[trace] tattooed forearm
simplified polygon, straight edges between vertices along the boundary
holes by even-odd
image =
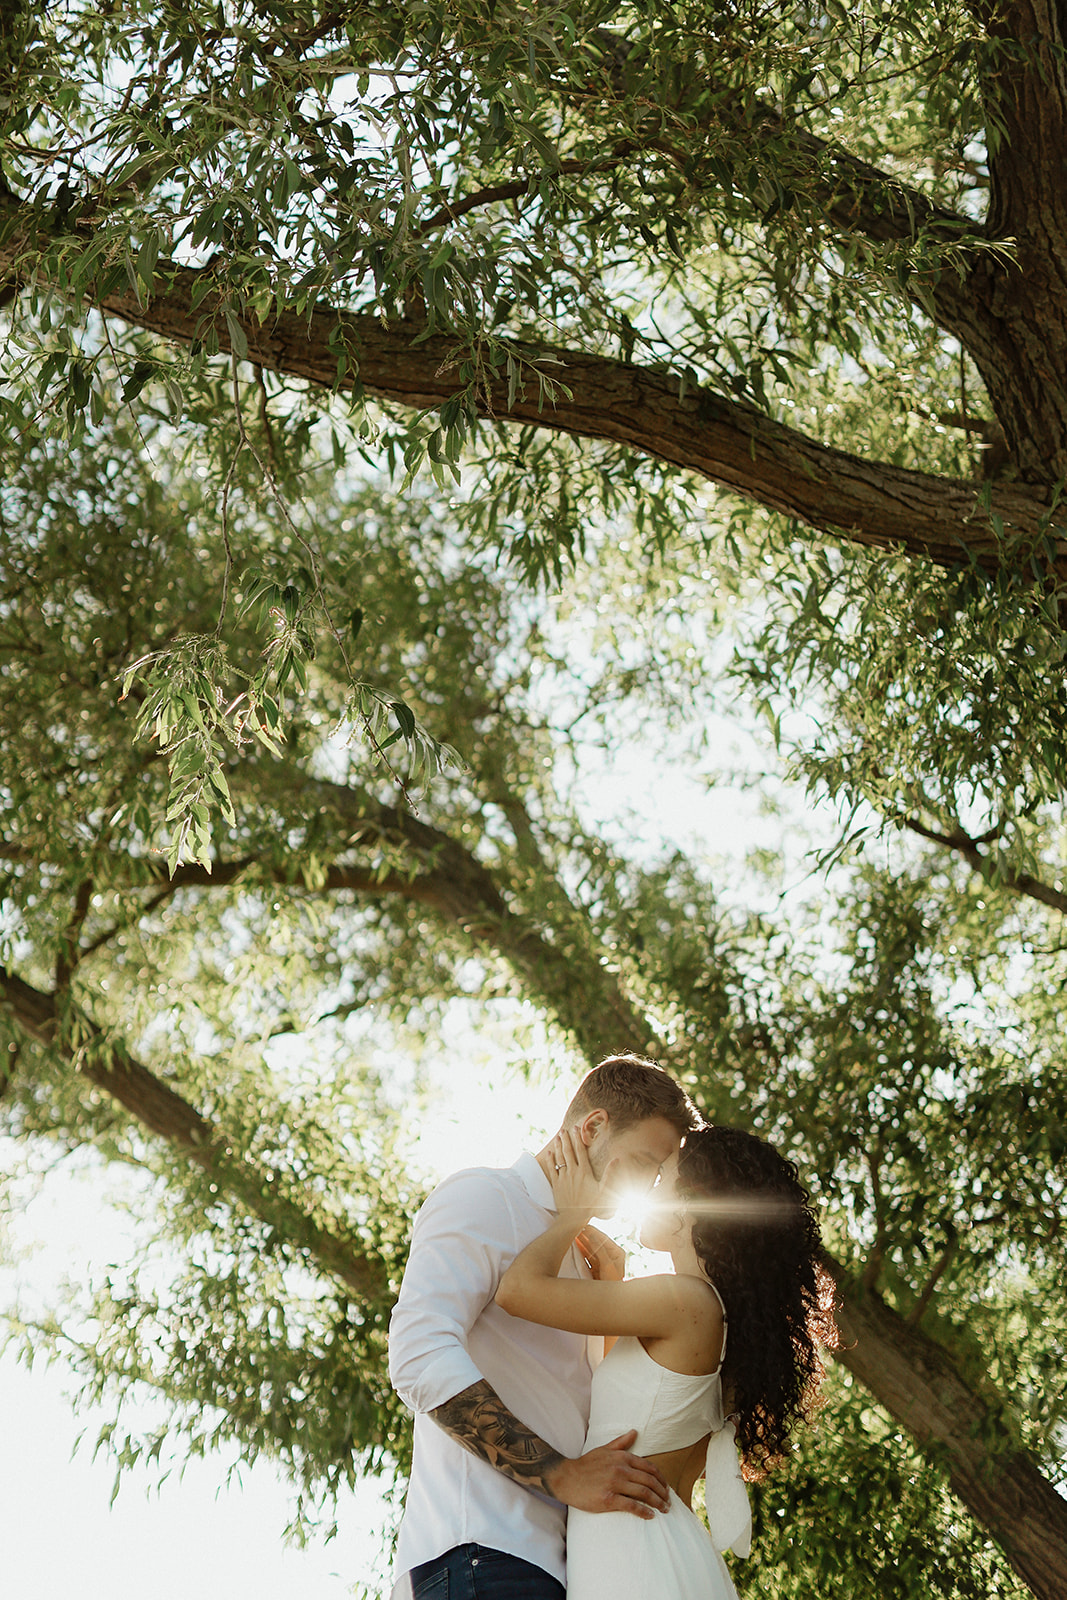
[[[482,1379],[430,1413],[436,1423],[461,1445],[502,1473],[527,1487],[551,1494],[547,1479],[564,1458],[514,1416],[486,1380]]]

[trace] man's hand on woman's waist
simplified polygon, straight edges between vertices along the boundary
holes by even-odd
[[[628,1450],[637,1436],[634,1430],[575,1459],[562,1456],[514,1416],[484,1378],[428,1413],[451,1438],[501,1473],[528,1488],[538,1489],[567,1505],[589,1512],[626,1511],[646,1519],[669,1508],[669,1493],[663,1477],[654,1465]]]

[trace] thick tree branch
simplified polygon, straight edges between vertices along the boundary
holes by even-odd
[[[324,1227],[311,1213],[284,1193],[285,1178],[247,1160],[231,1147],[224,1134],[82,1013],[77,1011],[79,1049],[69,1044],[55,997],[34,988],[6,969],[0,968],[0,1002],[23,1034],[58,1052],[78,1074],[117,1101],[140,1125],[209,1173],[219,1186],[255,1214],[277,1227],[286,1239],[307,1249],[319,1263],[363,1301],[381,1302],[390,1292],[385,1272],[352,1241]]]
[[[213,863],[211,871],[195,863],[177,868],[170,887],[223,888],[240,879],[265,876],[274,884],[288,885],[295,893],[350,891],[367,898],[398,900],[426,907],[473,945],[505,958],[529,994],[543,1001],[592,1060],[621,1047],[655,1053],[661,1046],[647,1017],[631,1001],[613,975],[606,972],[603,954],[591,945],[580,913],[557,904],[552,927],[514,903],[502,890],[492,871],[454,838],[401,808],[378,805],[356,790],[322,780],[303,779],[298,784],[307,806],[320,814],[323,807],[337,817],[343,836],[342,849],[400,845],[411,861],[411,870],[393,869],[381,877],[374,868],[334,861],[312,891],[281,870],[250,859]]]
[[[989,164],[991,182],[990,225],[1016,235],[1024,249],[1035,234],[1047,245],[1053,232],[1067,232],[1067,186],[1064,182],[1062,153],[1067,144],[1067,15],[1060,0],[1007,0],[1007,4],[981,1],[974,6],[987,36],[980,79],[989,117],[998,135],[990,141]]]
[[[850,454],[769,418],[754,407],[709,390],[683,385],[677,376],[573,349],[515,346],[532,375],[509,406],[504,382],[480,388],[480,410],[496,418],[624,445],[690,471],[819,530],[874,548],[894,548],[950,566],[969,560],[992,572],[999,565],[998,546],[975,484],[922,473]],[[338,352],[346,348],[359,373],[346,372],[340,382],[412,408],[436,407],[465,389],[459,363],[470,358],[458,340],[439,333],[415,342],[421,328],[408,322],[387,327],[375,316],[342,313],[322,305],[308,315],[283,310],[267,323],[243,317],[249,362],[330,388],[338,385]],[[214,292],[194,311],[194,292],[202,290],[204,272],[164,263],[158,268],[165,287],[141,303],[128,286],[101,291],[95,304],[132,324],[187,345],[202,337],[219,307]],[[1009,534],[1039,535],[1047,517],[1044,492],[1021,484],[988,485],[989,509]],[[31,211],[13,212],[0,203],[0,273],[17,270],[36,236]],[[568,387],[549,402],[541,401],[534,367]],[[228,330],[220,316],[214,329],[222,351],[232,353]]]

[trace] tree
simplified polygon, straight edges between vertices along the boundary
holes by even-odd
[[[346,14],[248,4],[231,13],[152,6],[42,20],[18,4],[6,7],[10,91],[5,263],[11,285],[50,285],[187,347],[228,350],[258,367],[442,411],[435,449],[452,461],[478,416],[505,418],[634,447],[820,528],[953,564],[968,556],[991,568],[1016,559],[1014,532],[1056,566],[1055,486],[1064,473],[1059,237],[1060,9],[1047,3],[777,10],[768,6],[544,7],[528,12],[473,2],[412,13],[385,4]],[[867,418],[869,455],[849,455],[783,419],[832,395]],[[63,386],[74,408],[90,403],[91,371],[84,358]],[[897,423],[897,447],[883,460],[886,416]],[[930,439],[936,418],[963,440]],[[823,369],[830,352],[846,367],[829,382]]]
[[[705,714],[704,621],[688,612],[692,575],[676,560],[626,598],[606,561],[587,573],[594,593],[572,617],[464,551],[441,503],[413,490],[395,499],[375,480],[321,510],[317,533],[323,567],[355,556],[389,606],[365,620],[364,665],[372,685],[403,679],[418,718],[456,730],[464,770],[439,778],[413,811],[364,747],[326,738],[347,698],[344,659],[319,651],[281,746],[250,748],[229,763],[234,822],[214,821],[212,863],[167,867],[145,838],[170,784],[165,762],[130,736],[137,711],[114,692],[131,631],[204,633],[216,611],[226,552],[200,557],[207,492],[193,461],[164,485],[149,472],[167,434],[119,424],[106,446],[8,448],[3,706],[7,936],[4,971],[7,1127],[30,1146],[84,1147],[157,1176],[157,1225],[185,1263],[170,1285],[114,1281],[34,1338],[74,1351],[95,1394],[149,1381],[167,1395],[196,1449],[221,1432],[281,1455],[310,1496],[383,1458],[404,1460],[406,1430],[384,1378],[383,1332],[413,1205],[383,1093],[334,1032],[346,1015],[424,1027],[448,995],[524,995],[589,1060],[620,1039],[653,1050],[688,1081],[711,1115],[762,1129],[798,1153],[822,1201],[845,1304],[844,1364],[882,1408],[839,1386],[807,1476],[760,1491],[764,1520],[858,1474],[882,1507],[931,1472],[939,1490],[909,1495],[909,1521],[867,1552],[868,1571],[921,1593],[1015,1593],[978,1536],[961,1532],[959,1495],[1037,1592],[1056,1557],[1055,1430],[1063,1401],[1054,1355],[1061,1322],[1062,1131],[1067,1115],[1054,1014],[1058,952],[1034,960],[1033,982],[1012,993],[1019,919],[948,859],[915,857],[898,876],[861,865],[838,895],[778,921],[728,911],[698,863],[645,860],[590,832],[555,788],[554,774],[598,719],[608,739],[627,715]],[[768,1581],[825,1582],[843,1548],[824,1518],[822,1543],[769,1547]],[[604,652],[582,660],[603,597],[612,599]],[[287,529],[257,527],[260,552],[294,555]],[[984,1588],[937,1589],[936,1573],[982,1573]],[[280,1061],[264,1042],[290,1033],[308,1043]],[[259,648],[250,617],[239,661]],[[1001,1390],[985,1375],[992,1349]]]
[[[708,1109],[797,1143],[835,1217],[852,1372],[939,1468],[1035,1594],[1062,1591],[1067,1547],[1054,1435],[1063,1409],[1049,1354],[1060,1326],[1063,1088],[1053,1016],[1059,955],[1040,906],[1061,911],[1063,699],[1057,507],[1063,444],[1058,8],[663,8],[362,7],[340,16],[298,6],[100,8],[48,16],[4,5],[5,156],[0,250],[7,287],[4,752],[10,926],[4,984],[13,1065],[4,1102],[16,1131],[144,1161],[166,1178],[191,1270],[164,1305],[131,1291],[111,1315],[101,1371],[150,1373],[139,1331],[169,1329],[154,1379],[191,1410],[210,1395],[250,1446],[283,1449],[307,1482],[342,1481],[360,1451],[403,1453],[403,1429],[381,1377],[382,1333],[412,1199],[364,1113],[366,1150],[344,1144],[334,1103],[267,1071],[252,1042],[326,1006],[405,1009],[467,984],[516,986],[589,1056],[619,1044],[650,1048],[695,1084]],[[828,953],[814,923],[787,958],[767,920],[735,926],[696,867],[631,860],[585,830],[550,781],[564,721],[539,710],[546,681],[577,715],[667,715],[702,693],[719,596],[761,584],[765,627],[738,664],[786,740],[790,702],[814,691],[827,731],[792,758],[811,782],[925,835],[945,856],[906,855],[898,876],[852,868]],[[563,669],[545,601],[491,563],[497,551],[574,603],[590,587],[616,622],[599,682]],[[243,939],[260,960],[274,905],[287,911],[288,961],[231,995],[214,964]],[[360,454],[380,474],[330,500],[319,463]],[[930,1508],[919,1543],[944,1551],[956,1512]],[[460,473],[447,508],[410,482],[424,460],[441,486]],[[363,732],[368,758],[324,740],[339,718]],[[909,1448],[881,1417],[883,1456],[907,1476]],[[294,1331],[282,1353],[255,1309],[268,1301]],[[333,1288],[317,1307],[299,1299],[307,1267]],[[311,1396],[304,1439],[290,1427],[293,1393]],[[384,475],[403,462],[410,480],[398,502]],[[755,502],[720,507],[706,480]]]

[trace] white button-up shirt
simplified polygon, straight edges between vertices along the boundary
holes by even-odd
[[[565,1582],[565,1506],[535,1490],[526,1489],[463,1448],[427,1415],[484,1377],[515,1417],[567,1458],[580,1455],[585,1440],[593,1365],[602,1357],[603,1342],[512,1318],[493,1303],[502,1274],[522,1248],[549,1227],[555,1213],[551,1188],[534,1155],[524,1154],[511,1169],[467,1169],[448,1178],[429,1196],[416,1218],[408,1265],[389,1329],[390,1375],[395,1389],[415,1413],[413,1469],[398,1541],[395,1596],[411,1593],[405,1574],[457,1545],[475,1542],[518,1556]],[[588,1277],[588,1269],[574,1248],[561,1267],[560,1276]]]

